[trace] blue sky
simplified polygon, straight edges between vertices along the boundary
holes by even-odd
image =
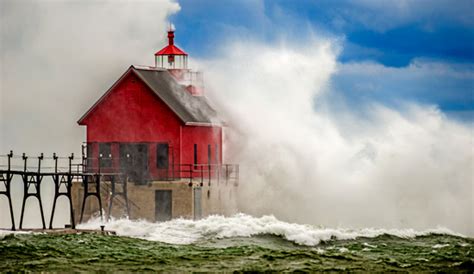
[[[203,0],[180,0],[181,10],[171,18],[177,29],[177,43],[192,55],[201,58],[210,58],[216,55],[217,44],[232,39],[256,39],[269,44],[276,43],[283,38],[296,44],[304,43],[313,35],[331,38],[341,41],[342,49],[338,57],[342,69],[332,79],[336,97],[348,101],[362,104],[373,101],[394,105],[401,101],[413,101],[424,104],[434,104],[447,113],[458,114],[471,121],[474,108],[474,0],[433,0],[429,1],[415,0],[382,1],[376,0],[345,1],[335,0],[302,0],[298,1],[286,0],[258,1],[232,0],[221,1]],[[371,73],[365,73],[366,66],[371,67]]]

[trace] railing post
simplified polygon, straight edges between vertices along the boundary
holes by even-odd
[[[44,157],[43,153],[42,152],[38,158],[38,175],[39,177],[39,173],[41,172],[41,161],[42,161]]]
[[[125,165],[124,166],[124,170],[122,170],[122,172],[127,173],[128,171],[126,168],[130,166],[131,164],[130,154],[127,153],[126,156],[126,160],[127,164]]]
[[[28,171],[27,170],[27,158],[28,158],[25,153],[22,154],[22,158],[24,161],[24,172]]]
[[[225,179],[226,185],[228,182],[228,175],[229,177],[228,168],[228,164],[226,164],[225,167]]]
[[[175,167],[174,156],[174,152],[171,153],[173,153],[172,156],[173,154],[172,159],[172,179],[173,181],[176,180],[176,174]]]
[[[101,163],[103,155],[101,154],[99,154],[98,161],[98,174],[102,173],[101,172]]]
[[[83,160],[85,158],[87,154],[86,155],[87,149],[87,142],[83,142],[81,145],[81,151]]]
[[[106,165],[108,166],[109,164],[110,166],[109,168],[111,172],[112,171],[114,170],[114,165],[112,157],[112,154],[109,154],[108,157],[107,161],[110,163]]]
[[[189,165],[190,177],[190,184],[194,183],[193,182],[193,166],[191,165]]]
[[[211,182],[211,166],[212,165],[208,164],[208,178],[209,176],[208,181],[208,186],[210,186]]]
[[[82,172],[86,172],[87,168],[87,158],[84,153],[83,151],[82,156]]]
[[[7,156],[8,156],[8,171],[11,171],[11,159],[13,156],[13,152],[11,149],[10,152]]]
[[[73,173],[72,172],[72,161],[74,158],[74,153],[71,153],[71,156],[67,157],[69,158],[69,174]]]
[[[203,165],[201,165],[200,168],[201,177],[201,181],[200,185],[203,186]]]
[[[6,176],[6,194],[8,199],[10,211],[10,215],[12,226],[12,230],[14,231],[16,230],[15,225],[15,221],[14,217],[12,201],[11,194],[11,183],[13,175],[11,173],[11,159],[13,156],[13,152],[11,149],[10,152],[7,156],[8,156],[8,170]]]
[[[58,173],[58,158],[56,154],[57,153],[53,153],[53,158],[55,162],[55,173]]]

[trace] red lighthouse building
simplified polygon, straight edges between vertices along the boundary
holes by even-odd
[[[154,214],[150,212],[141,212],[137,209],[134,217],[156,220],[187,216],[199,217],[206,213],[205,208],[211,206],[202,204],[201,192],[206,191],[208,197],[211,201],[212,190],[210,186],[213,180],[229,179],[229,174],[236,171],[235,166],[223,165],[223,122],[204,95],[201,74],[188,68],[188,54],[174,45],[174,30],[168,30],[168,46],[155,53],[155,66],[130,66],[88,111],[79,119],[78,124],[86,127],[87,160],[86,165],[88,170],[119,171],[128,175],[129,185],[129,197],[132,203],[141,203],[133,200],[133,192],[141,193],[136,200],[142,200],[146,195],[148,203],[155,203]],[[189,188],[189,195],[182,191],[183,186]],[[148,206],[143,206],[145,211],[154,211]],[[146,187],[151,194],[144,194],[146,190],[139,187]]]

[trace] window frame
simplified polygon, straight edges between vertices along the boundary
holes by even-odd
[[[169,147],[170,147],[168,143],[157,143],[156,146],[156,168],[159,169],[169,169]],[[160,147],[166,147],[166,160],[164,161],[160,161],[160,156],[164,156],[162,155],[160,155]],[[165,163],[165,166],[161,166],[160,163]]]

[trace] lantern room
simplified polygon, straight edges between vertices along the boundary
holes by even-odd
[[[188,65],[188,54],[176,46],[174,44],[174,30],[171,26],[168,31],[168,45],[159,51],[155,53],[155,67],[158,67],[168,69],[187,69]]]

